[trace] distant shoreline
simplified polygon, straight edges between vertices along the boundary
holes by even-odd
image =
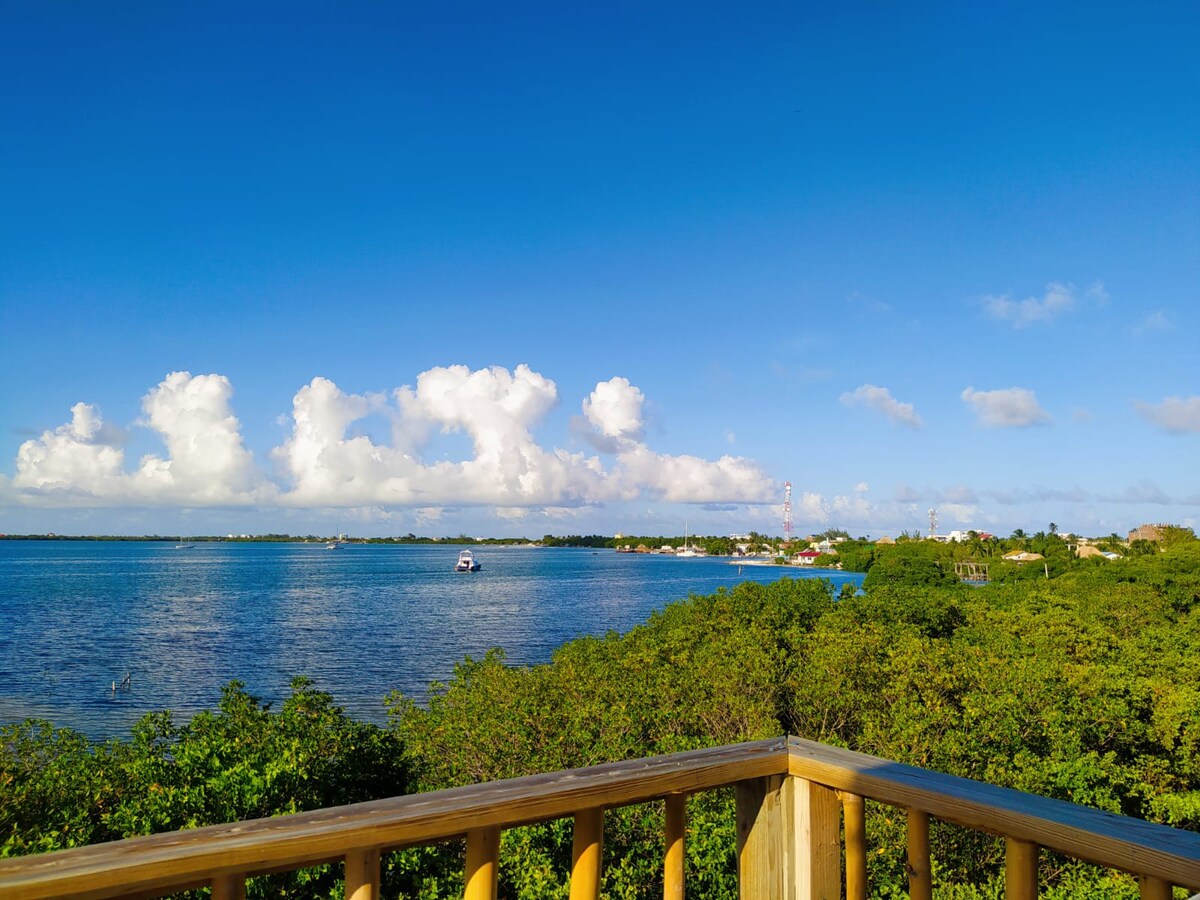
[[[98,542],[165,542],[174,543],[185,539],[193,543],[318,543],[333,540],[336,536],[307,535],[213,536],[176,535],[64,535],[52,534],[0,534],[0,540],[19,541]],[[349,543],[414,544],[480,544],[503,545],[540,545],[540,542],[523,537],[513,538],[476,538],[460,537],[348,537],[341,539]]]

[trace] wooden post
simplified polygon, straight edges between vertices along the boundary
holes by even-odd
[[[495,900],[498,893],[498,872],[500,837],[500,830],[497,826],[469,831],[467,835],[464,900]]]
[[[738,782],[735,786],[736,822],[738,861],[738,887],[740,900],[775,900],[786,897],[783,873],[783,826],[781,810],[781,790],[784,776],[768,776]]]
[[[867,853],[864,798],[844,792],[841,796],[843,808],[845,839],[846,877],[846,900],[867,900]]]
[[[841,900],[840,802],[834,790],[800,777],[787,777],[782,786],[784,896],[796,900]]]
[[[685,900],[685,842],[686,820],[686,794],[672,794],[665,797],[665,844],[663,896],[664,900]]]
[[[907,869],[909,877],[909,891],[911,900],[932,900],[930,859],[929,817],[927,813],[914,809],[908,809],[908,848]]]
[[[245,876],[240,874],[213,877],[211,887],[211,900],[245,900]]]
[[[1006,837],[1005,894],[1006,900],[1036,900],[1038,892],[1038,846],[1034,843]]]
[[[1172,900],[1172,886],[1167,882],[1159,878],[1144,875],[1139,877],[1139,884],[1141,900]]]
[[[570,900],[598,900],[600,893],[602,858],[604,808],[595,808],[576,813],[574,826],[573,863],[569,894]]]
[[[346,854],[344,861],[345,883],[345,900],[380,900],[380,853],[377,849],[366,851],[353,851]]]

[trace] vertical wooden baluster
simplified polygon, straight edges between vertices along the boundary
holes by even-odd
[[[834,790],[801,777],[791,776],[784,779],[781,791],[783,858],[783,896],[787,900],[840,900],[842,891],[841,848],[841,809],[837,794]]]
[[[466,887],[463,900],[495,900],[498,892],[498,872],[500,837],[500,830],[497,826],[469,831],[467,835],[465,881]]]
[[[843,806],[845,838],[846,876],[846,900],[867,900],[867,850],[865,824],[865,800],[860,796],[844,792],[841,796]]]
[[[735,787],[736,822],[738,861],[738,888],[740,900],[774,900],[785,897],[783,854],[784,846],[781,793],[784,776],[770,776],[738,782]]]
[[[573,853],[573,863],[569,894],[570,900],[598,900],[600,891],[603,841],[603,807],[579,812],[575,815]]]
[[[1006,838],[1005,893],[1006,900],[1035,900],[1038,893],[1038,845],[1033,843],[1012,838]]]
[[[931,882],[929,817],[927,813],[911,808],[908,812],[908,854],[907,866],[909,879],[910,900],[931,900],[932,896]]]
[[[1173,891],[1169,883],[1159,878],[1144,875],[1139,877],[1139,884],[1141,900],[1171,900]]]
[[[240,874],[214,876],[211,885],[211,900],[245,900],[245,876]]]
[[[344,861],[345,883],[345,900],[380,900],[380,852],[376,850],[356,851],[347,852]]]
[[[686,794],[672,794],[665,797],[665,839],[663,900],[685,900],[685,841],[686,819]]]

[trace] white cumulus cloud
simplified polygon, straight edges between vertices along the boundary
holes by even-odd
[[[72,406],[72,420],[52,431],[46,431],[39,438],[26,441],[19,447],[12,484],[15,488],[42,493],[64,493],[99,497],[114,496],[120,492],[124,451],[99,439],[104,425],[99,409],[89,404],[80,402]]]
[[[115,430],[104,422],[97,408],[84,402],[74,405],[70,422],[20,445],[13,484],[28,498],[52,503],[175,504],[184,506],[243,505],[269,499],[275,492],[257,469],[240,436],[240,424],[231,411],[232,386],[224,376],[173,372],[143,398],[144,425],[158,434],[167,450],[167,456],[146,455],[133,473],[125,470],[124,450],[115,444]]]
[[[1024,328],[1034,324],[1047,323],[1075,308],[1077,304],[1077,293],[1074,285],[1051,282],[1041,297],[1029,297],[1015,301],[1007,295],[991,295],[983,297],[980,301],[986,312],[995,319],[1011,323],[1014,328]],[[1102,284],[1098,282],[1088,292],[1089,297],[1108,299]]]
[[[1200,396],[1185,397],[1166,397],[1158,404],[1137,403],[1138,413],[1148,421],[1171,433],[1179,434],[1190,433],[1200,433]]]
[[[134,478],[144,482],[146,491],[168,500],[207,504],[247,501],[261,484],[251,453],[244,447],[238,419],[231,412],[232,385],[224,375],[192,375],[186,372],[174,372],[148,393],[143,401],[143,409],[150,427],[161,435],[167,450],[167,457],[146,456]]]
[[[615,377],[600,383],[582,403],[583,415],[601,436],[620,442],[637,442],[642,439],[644,424],[643,415],[644,397],[641,391],[623,377]]]
[[[614,476],[623,486],[622,497],[628,499],[643,493],[664,501],[690,503],[766,503],[775,499],[778,492],[776,485],[757,464],[745,458],[726,455],[712,461],[689,455],[666,455],[656,453],[644,445],[639,444],[618,454]]]
[[[316,377],[293,395],[287,440],[270,452],[279,481],[268,480],[245,445],[231,407],[232,387],[225,376],[172,373],[144,397],[139,425],[160,437],[166,453],[146,455],[132,468],[125,458],[123,433],[104,422],[96,406],[76,403],[69,422],[21,445],[8,492],[22,503],[38,505],[246,505],[300,507],[412,508],[419,520],[433,521],[443,508],[492,506],[509,519],[532,507],[563,516],[572,508],[645,497],[697,504],[771,502],[777,492],[771,479],[753,461],[728,455],[715,459],[657,453],[643,442],[643,392],[619,376],[597,384],[583,404],[584,416],[593,433],[614,444],[610,469],[599,458],[539,444],[533,432],[560,400],[555,382],[521,364],[511,371],[501,367],[472,370],[464,366],[434,367],[387,396],[346,393],[328,378]],[[470,442],[470,457],[458,462],[425,459],[438,433],[464,435]],[[392,421],[390,445],[363,434],[360,421],[378,416]]]
[[[848,406],[863,406],[885,415],[891,422],[913,428],[919,428],[922,423],[912,404],[900,402],[893,397],[889,389],[870,384],[863,384],[852,392],[845,392],[839,398],[841,403]]]
[[[581,503],[605,494],[604,474],[597,458],[539,447],[530,431],[558,401],[555,383],[521,364],[512,373],[500,366],[472,371],[465,366],[438,367],[419,374],[416,387],[404,386],[394,392],[395,406],[381,409],[379,400],[343,393],[328,379],[316,378],[293,399],[293,434],[274,454],[293,483],[285,499],[291,505],[465,505],[532,506]],[[425,462],[420,455],[433,429],[466,434],[472,442],[473,458],[460,462]],[[384,411],[394,417],[393,446],[378,445],[367,436],[348,436],[348,425],[372,411]]]
[[[990,391],[977,391],[968,386],[961,394],[961,399],[973,409],[982,425],[995,428],[1026,427],[1047,423],[1051,418],[1039,405],[1033,392],[1027,389],[1016,387]]]

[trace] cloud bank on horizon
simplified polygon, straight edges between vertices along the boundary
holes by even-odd
[[[562,400],[555,382],[522,363],[511,370],[497,366],[472,370],[465,365],[437,366],[389,393],[347,393],[326,377],[314,377],[293,394],[291,414],[279,417],[287,435],[275,448],[257,456],[248,448],[233,406],[233,385],[225,375],[172,372],[143,396],[141,417],[128,428],[105,421],[95,404],[76,402],[67,422],[19,445],[12,478],[0,478],[0,502],[36,509],[249,509],[280,510],[355,509],[386,518],[404,509],[416,524],[440,521],[444,509],[491,509],[498,520],[519,520],[538,512],[551,520],[607,505],[665,502],[692,505],[764,527],[780,519],[780,483],[755,460],[728,454],[715,459],[658,452],[647,441],[646,396],[624,376],[597,382],[568,423],[575,449],[548,446],[534,434]],[[895,529],[908,527],[927,505],[937,504],[945,521],[968,527],[991,527],[1011,514],[994,509],[1030,504],[1200,504],[1200,497],[1173,498],[1148,481],[1120,490],[1067,489],[899,485],[891,497],[871,498],[864,480],[849,491],[827,495],[814,490],[798,491],[793,499],[796,519],[816,524]],[[1031,390],[1019,387],[985,390],[966,387],[957,397],[982,429],[1019,431],[1056,424]],[[887,387],[867,383],[837,396],[840,405],[866,410],[901,428],[917,431],[926,426],[912,403],[899,401]],[[1192,396],[1135,405],[1142,418],[1167,434],[1200,434],[1200,398]],[[130,460],[126,448],[139,428],[161,441],[162,449]],[[439,435],[457,435],[470,445],[456,460],[439,457]],[[365,433],[381,421],[388,425],[387,441]]]
[[[642,391],[620,376],[599,383],[581,405],[580,432],[611,459],[539,445],[532,430],[559,401],[556,383],[523,364],[510,371],[500,366],[476,370],[460,365],[429,369],[388,396],[347,394],[328,378],[316,377],[293,396],[290,436],[269,454],[275,473],[267,474],[246,447],[232,405],[233,386],[224,375],[173,372],[143,397],[141,424],[161,437],[166,455],[146,454],[132,470],[126,467],[123,432],[105,423],[98,408],[82,401],[71,408],[72,420],[20,445],[11,485],[23,503],[51,506],[162,506],[395,507],[490,506],[501,508],[573,507],[643,498],[700,504],[769,503],[777,492],[773,480],[752,460],[727,455],[715,460],[657,453],[645,444]],[[472,457],[463,461],[428,461],[421,456],[435,432],[465,434],[472,444]],[[351,432],[353,425],[371,414],[385,417],[392,424],[390,446]]]

